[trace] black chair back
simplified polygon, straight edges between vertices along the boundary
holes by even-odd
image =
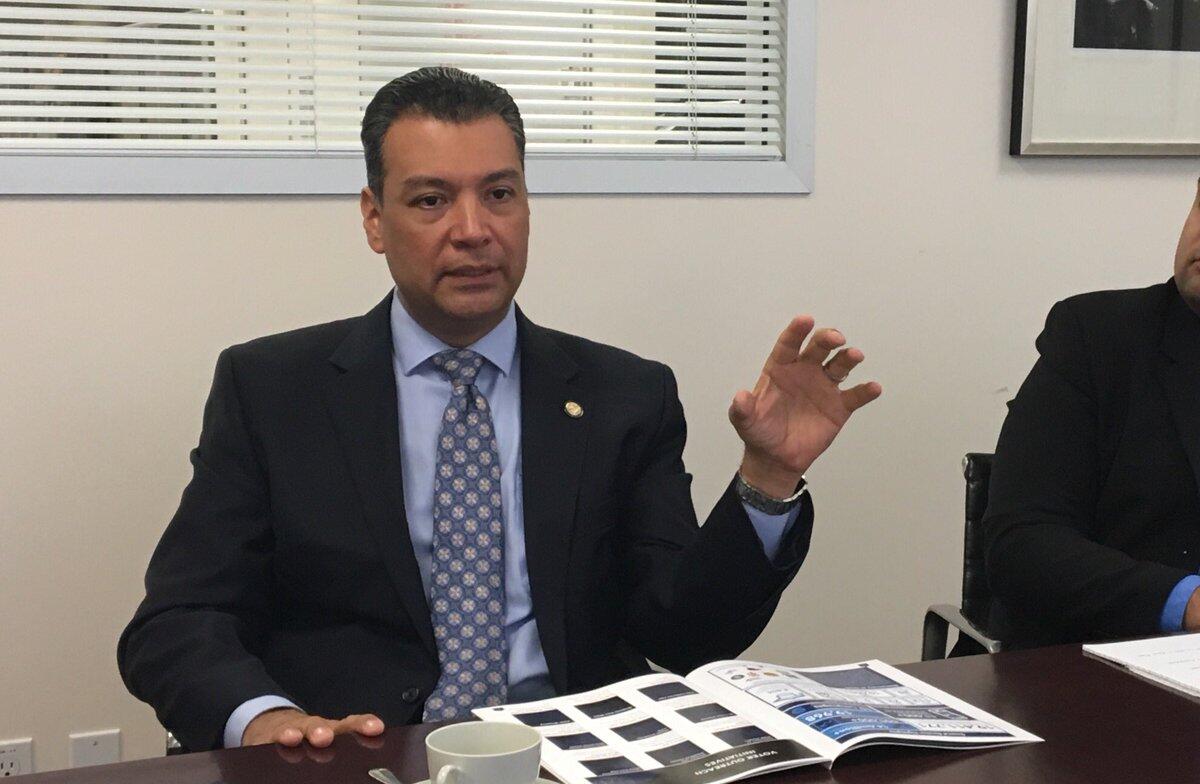
[[[989,453],[967,453],[963,460],[963,472],[966,484],[963,579],[961,608],[964,616],[980,629],[986,629],[991,601],[991,594],[988,586],[984,563],[984,545],[982,523],[987,506],[989,485],[993,459],[993,455]]]
[[[960,631],[949,657],[999,652],[1002,648],[1002,642],[990,636],[986,628],[990,613],[991,596],[985,572],[982,522],[987,506],[993,455],[988,453],[966,453],[962,465],[966,482],[962,595],[961,606],[946,604],[930,605],[925,614],[922,636],[922,660],[940,659],[947,655],[945,649],[950,626]]]

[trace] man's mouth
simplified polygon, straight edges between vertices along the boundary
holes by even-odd
[[[464,278],[479,278],[484,277],[498,270],[498,267],[491,265],[465,265],[448,270],[443,274],[446,276]]]
[[[490,288],[497,284],[500,267],[493,265],[465,265],[446,270],[441,277],[454,286],[467,289],[480,288]]]

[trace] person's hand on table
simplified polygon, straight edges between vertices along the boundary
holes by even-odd
[[[883,388],[876,382],[863,383],[844,390],[838,386],[865,357],[858,348],[842,348],[846,338],[836,329],[824,328],[813,332],[814,320],[811,316],[796,316],[780,335],[766,362],[753,391],[743,390],[736,394],[729,409],[729,418],[746,447],[740,472],[744,481],[770,496],[784,498],[792,495],[799,480],[812,463],[833,441],[853,412],[880,396]],[[803,341],[812,333],[806,347]]]
[[[293,708],[282,708],[267,711],[254,718],[247,726],[243,734],[242,741],[243,746],[277,743],[291,748],[306,742],[314,747],[321,748],[329,746],[336,735],[352,733],[368,736],[379,736],[385,728],[383,722],[373,714],[352,715],[336,720],[307,714]]]
[[[1185,611],[1182,626],[1182,631],[1195,631],[1200,630],[1200,589],[1196,589],[1190,597],[1185,607]]]

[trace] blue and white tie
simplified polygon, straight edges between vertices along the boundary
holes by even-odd
[[[449,349],[434,356],[431,361],[451,380],[452,392],[441,423],[435,469],[430,607],[440,666],[440,677],[424,708],[425,721],[468,718],[472,708],[504,704],[507,691],[507,643],[505,635],[504,533],[501,497],[501,470],[494,428],[487,400],[474,384],[484,357],[467,349]]]

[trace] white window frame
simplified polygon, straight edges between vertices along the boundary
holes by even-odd
[[[169,155],[72,153],[0,155],[0,195],[342,195],[358,193],[365,183],[365,167],[360,153],[326,153],[303,157],[257,152],[244,155],[199,153]],[[814,173],[814,127],[816,40],[816,0],[787,0],[785,51],[786,69],[784,103],[785,130],[784,161],[653,160],[575,157],[527,159],[527,183],[531,194],[800,194],[812,192]]]

